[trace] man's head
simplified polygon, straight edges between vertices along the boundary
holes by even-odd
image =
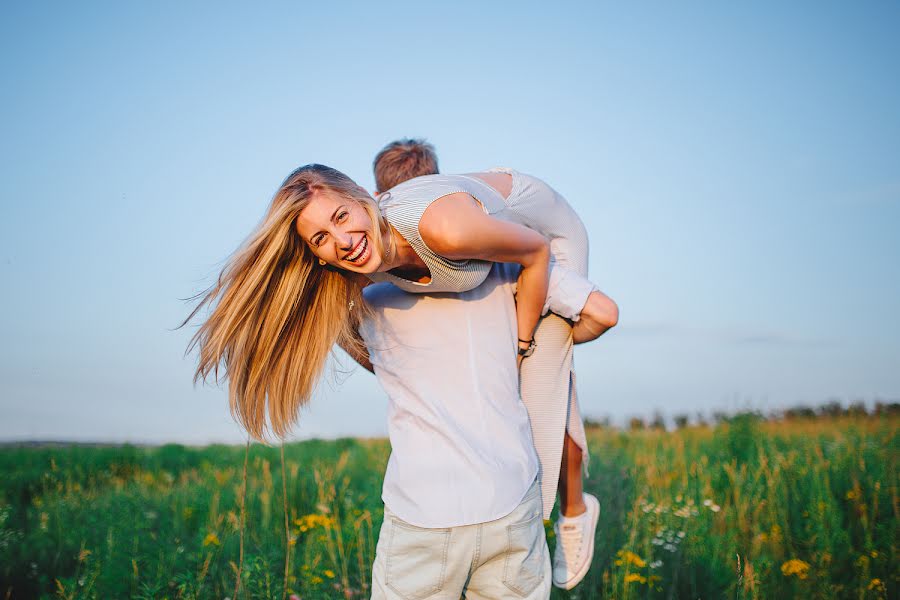
[[[377,190],[379,194],[409,179],[425,175],[438,174],[438,162],[434,147],[423,139],[413,139],[405,138],[389,143],[376,155],[373,165]]]

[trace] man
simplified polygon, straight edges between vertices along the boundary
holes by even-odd
[[[360,329],[373,369],[389,398],[389,432],[392,450],[384,481],[385,519],[379,536],[373,573],[374,599],[428,598],[457,599],[550,598],[551,570],[543,525],[537,461],[527,413],[518,393],[516,318],[513,290],[518,266],[495,263],[485,283],[470,291],[457,294],[413,295],[385,282],[365,288],[365,298],[372,311]]]
[[[529,413],[540,464],[545,518],[549,518],[557,488],[560,500],[559,520],[554,524],[557,543],[553,561],[553,584],[563,589],[572,589],[587,575],[593,556],[595,533],[599,515],[599,500],[582,489],[582,471],[587,453],[587,444],[575,390],[572,360],[572,344],[593,340],[616,322],[609,314],[616,304],[597,290],[591,292],[593,285],[583,277],[557,278],[558,273],[551,269],[551,295],[560,300],[588,297],[577,324],[573,326],[557,315],[548,315],[538,326],[534,338],[538,346],[535,358],[522,368],[522,398]],[[381,194],[410,179],[439,173],[438,160],[434,147],[421,139],[403,138],[387,144],[375,157],[373,164],[377,193]],[[554,224],[545,231],[540,227],[541,219],[531,217],[529,226],[551,239],[551,247],[567,258],[568,268],[587,276],[587,232],[574,211],[550,211],[571,214],[570,218],[561,220],[559,216],[546,219]],[[599,321],[592,318],[592,311],[605,318]]]

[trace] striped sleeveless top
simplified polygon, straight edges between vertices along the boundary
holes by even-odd
[[[447,195],[462,192],[468,193],[478,201],[487,214],[496,214],[506,208],[506,201],[495,189],[478,179],[462,175],[430,175],[411,179],[392,188],[378,198],[379,206],[386,219],[412,247],[430,271],[430,281],[426,283],[415,282],[384,271],[368,274],[369,279],[377,282],[387,281],[408,292],[415,293],[438,293],[449,292],[458,293],[477,288],[487,277],[493,263],[479,259],[452,260],[434,253],[422,239],[419,230],[420,219],[432,202]]]

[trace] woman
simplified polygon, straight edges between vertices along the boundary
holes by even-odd
[[[381,198],[386,220],[369,194],[342,173],[320,165],[308,165],[293,172],[278,190],[261,225],[227,264],[216,285],[209,290],[191,316],[207,304],[214,308],[191,342],[199,348],[198,380],[226,365],[231,411],[252,436],[263,439],[269,429],[283,437],[296,419],[299,407],[308,400],[335,342],[357,356],[362,354],[355,330],[365,309],[360,294],[366,279],[387,278],[407,290],[429,292],[470,290],[484,280],[493,262],[515,262],[522,266],[517,293],[517,318],[520,357],[528,356],[534,347],[533,335],[547,297],[550,245],[544,236],[526,225],[541,226],[548,215],[542,201],[549,200],[557,212],[569,206],[545,184],[517,173],[491,173],[416,179],[390,191],[394,198]],[[590,339],[616,323],[615,304],[595,291],[571,314],[550,304],[571,319],[581,309],[581,319],[574,327],[575,338]],[[556,275],[563,282],[572,277]]]

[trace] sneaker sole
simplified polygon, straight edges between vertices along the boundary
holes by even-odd
[[[594,552],[596,529],[599,518],[599,502],[594,496],[589,495],[596,507],[596,511],[592,515],[591,527],[592,543],[591,543],[587,559],[582,567],[573,578],[565,582],[559,583],[553,580],[554,586],[564,590],[570,590],[579,584],[584,578],[588,572],[591,566]]]

